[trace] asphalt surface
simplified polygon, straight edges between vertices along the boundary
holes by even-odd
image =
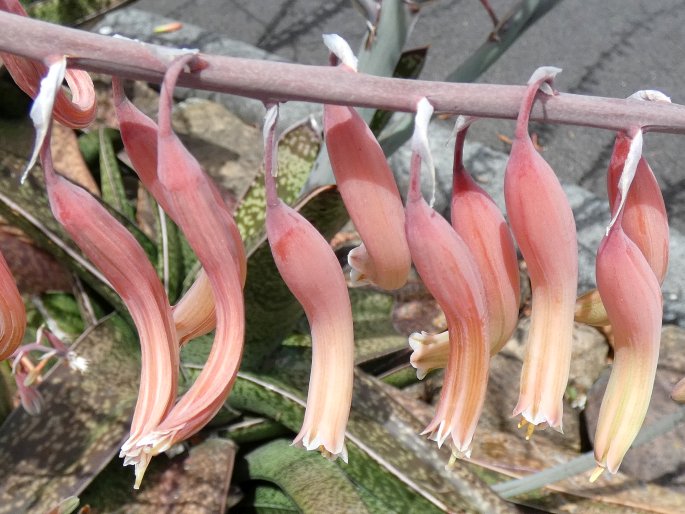
[[[685,103],[685,62],[682,51],[685,34],[685,2],[672,0],[645,1],[623,0],[588,1],[563,0],[524,34],[479,80],[488,83],[522,84],[539,65],[555,65],[565,70],[557,77],[556,86],[561,91],[623,98],[640,89],[658,89],[671,96],[674,102]],[[352,42],[361,41],[365,31],[364,19],[352,6],[351,0],[319,1],[313,0],[139,0],[133,6],[198,26],[253,45],[293,61],[310,64],[325,64],[327,53],[321,42],[321,33],[336,32]],[[407,48],[430,44],[429,56],[422,78],[436,80],[444,78],[484,41],[491,29],[491,22],[477,0],[436,0],[425,5],[408,42]],[[604,175],[613,142],[613,134],[604,130],[565,126],[536,126],[545,155],[562,180],[582,186],[600,195],[604,194]],[[681,173],[685,152],[685,141],[681,136],[654,134],[646,137],[645,152],[664,190],[672,225],[685,233],[685,178]],[[508,149],[497,135],[511,135],[514,123],[507,121],[489,121],[476,124],[469,134],[472,139],[503,151]],[[515,4],[516,0],[493,0],[492,4],[497,13],[504,13]]]

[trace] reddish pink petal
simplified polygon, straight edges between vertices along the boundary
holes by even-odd
[[[53,114],[55,119],[66,126],[73,128],[84,128],[91,124],[95,117],[97,108],[94,88],[91,78],[86,72],[79,70],[67,70],[66,78],[70,91],[70,96],[63,90],[59,92],[55,101]],[[0,56],[10,74],[19,87],[26,93],[34,99],[37,95],[41,78],[46,74],[47,68],[44,64],[29,60],[4,52],[0,52]],[[26,11],[17,0],[0,0],[0,10],[27,17]]]
[[[324,108],[324,130],[327,149],[338,187],[349,214],[363,241],[362,245],[350,253],[349,260],[354,270],[352,276],[353,282],[375,284],[385,289],[397,289],[406,283],[411,263],[404,231],[404,213],[399,191],[382,150],[367,125],[353,108],[326,104]]]
[[[0,253],[0,361],[4,360],[11,356],[20,345],[24,336],[26,325],[26,314],[24,304],[13,277],[4,257]]]
[[[216,188],[171,129],[172,92],[178,75],[193,56],[185,55],[175,60],[168,70],[162,88],[160,99],[159,130],[157,143],[158,153],[157,179],[164,190],[171,216],[184,233],[206,271],[215,300],[217,325],[214,342],[205,366],[196,380],[163,421],[141,443],[150,454],[154,455],[185,439],[205,426],[221,408],[229,393],[236,376],[242,353],[245,321],[240,266],[235,257],[237,227],[225,208]],[[244,255],[241,243],[239,254]]]
[[[421,158],[415,145],[415,152],[412,157],[411,178],[406,210],[406,228],[407,240],[416,269],[427,288],[444,311],[447,321],[450,343],[449,356],[442,390],[435,417],[422,433],[430,433],[440,446],[450,435],[456,452],[469,456],[471,443],[482,408],[487,386],[490,348],[487,321],[487,309],[484,288],[475,262],[467,246],[445,219],[427,205],[420,192],[420,176]],[[418,113],[415,134],[426,131],[420,125]],[[423,117],[423,122],[427,123],[430,117]]]
[[[595,439],[595,457],[599,467],[608,469],[612,473],[616,473],[622,460],[640,429],[647,411],[653,386],[658,358],[661,333],[662,309],[662,299],[659,283],[643,253],[622,230],[620,218],[602,242],[597,255],[596,272],[598,288],[610,320],[614,336],[614,361],[611,376],[602,402]]]
[[[140,391],[133,418],[130,437],[121,449],[128,462],[135,463],[137,473],[144,471],[149,459],[135,447],[140,437],[156,426],[170,410],[176,396],[179,359],[176,333],[173,324],[167,297],[154,269],[142,248],[128,231],[89,193],[55,173],[49,152],[49,136],[41,152],[41,161],[44,168],[49,201],[54,215],[89,259],[97,266],[126,305],[138,330],[142,355]]]
[[[512,236],[503,215],[490,196],[473,180],[468,171],[464,168],[462,156],[467,127],[457,133],[455,152],[451,214],[452,225],[469,249],[482,278],[485,291],[488,313],[491,354],[498,352],[506,343],[516,327],[518,321],[520,294],[519,274],[517,257]]]
[[[505,200],[512,230],[528,268],[533,292],[531,323],[522,373],[520,397],[513,415],[522,414],[525,420],[533,425],[545,422],[561,430],[564,394],[569,372],[574,314],[577,285],[578,261],[575,223],[569,203],[554,172],[535,149],[528,134],[527,125],[530,109],[539,87],[550,77],[544,75],[530,84],[521,107],[515,137],[505,175]]]

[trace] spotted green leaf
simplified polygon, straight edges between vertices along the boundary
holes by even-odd
[[[321,145],[321,136],[312,120],[307,120],[286,131],[281,137],[278,144],[278,192],[281,199],[291,206],[297,200],[310,172]],[[250,248],[261,235],[265,220],[266,197],[265,193],[263,171],[257,176],[242,200],[235,215],[235,219],[247,248]]]

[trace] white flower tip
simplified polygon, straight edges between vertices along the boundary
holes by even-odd
[[[277,103],[268,108],[265,116],[263,130],[263,140],[265,151],[271,151],[271,170],[266,170],[266,172],[271,174],[272,177],[276,177],[278,173],[277,150],[278,144],[274,133],[279,114],[279,104]],[[270,149],[267,149],[267,143],[268,139],[271,134],[274,134],[273,140]]]
[[[80,371],[78,372],[85,373],[88,369],[89,363],[87,359],[83,357],[79,356],[74,352],[70,351],[67,355],[67,360],[71,369],[75,371]]]
[[[337,34],[323,34],[323,42],[329,50],[332,53],[345,65],[357,72],[358,61],[351,48],[345,40]]]
[[[427,133],[428,128],[434,109],[426,97],[422,97],[417,103],[414,125],[414,132],[412,138],[412,150],[418,154],[426,165],[431,173],[432,185],[432,192],[430,206],[434,206],[436,187],[435,168],[429,143]]]
[[[361,271],[353,267],[352,267],[350,271],[350,283],[351,287],[358,287],[371,284],[371,283],[367,276]]]
[[[667,103],[671,103],[671,98],[661,92],[657,90],[641,90],[634,93],[627,98],[630,99],[634,99],[644,101],[649,101]]]
[[[30,113],[36,133],[33,150],[30,158],[21,176],[21,183],[24,183],[30,171],[36,162],[49,130],[55,98],[60,90],[66,71],[66,56],[62,56],[50,64],[46,76],[41,80],[39,93],[34,100]]]
[[[529,79],[527,84],[531,85],[537,82],[544,81],[540,86],[540,90],[544,93],[551,96],[555,95],[550,83],[562,70],[561,68],[550,66],[544,66],[536,69]]]

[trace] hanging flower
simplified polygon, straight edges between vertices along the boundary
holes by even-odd
[[[595,458],[598,466],[592,476],[592,482],[607,468],[612,474],[617,472],[623,458],[640,430],[649,405],[657,366],[661,333],[662,311],[662,299],[659,282],[642,251],[626,234],[622,225],[623,214],[619,212],[617,220],[603,240],[598,251],[596,266],[597,285],[612,327],[614,338],[614,358],[613,367],[600,410],[594,445]]]
[[[329,458],[341,457],[347,463],[347,453],[344,443],[345,430],[351,406],[354,362],[354,339],[351,306],[346,284],[340,265],[330,245],[308,221],[278,198],[275,179],[276,165],[274,136],[277,111],[275,106],[268,111],[264,129],[265,141],[265,179],[267,195],[267,207],[266,226],[268,239],[277,268],[287,286],[303,307],[311,328],[312,340],[312,364],[306,410],[303,425],[294,442],[309,450],[319,450]]]
[[[487,309],[484,288],[476,262],[466,244],[448,223],[424,201],[420,188],[420,171],[422,160],[433,171],[426,131],[433,108],[425,98],[418,103],[412,147],[411,175],[406,210],[406,233],[414,264],[426,287],[436,300],[445,314],[449,335],[449,356],[441,395],[435,416],[423,433],[428,433],[440,445],[451,436],[455,454],[469,455],[471,443],[482,408],[487,386],[490,346]]]
[[[161,421],[171,408],[176,395],[179,360],[177,338],[171,317],[170,307],[162,285],[153,267],[142,248],[131,234],[93,197],[83,189],[60,176],[54,170],[50,153],[48,137],[41,151],[41,160],[44,170],[49,201],[54,216],[63,226],[82,251],[98,268],[127,306],[139,334],[142,355],[140,388],[129,437],[122,447],[121,452],[126,464],[135,464],[137,476],[142,477],[151,457],[136,446],[138,441]]]
[[[241,277],[242,264],[236,258],[245,253],[242,244],[236,249],[235,223],[226,210],[218,190],[174,133],[171,126],[172,93],[178,76],[186,65],[195,58],[194,54],[186,54],[176,58],[166,72],[160,95],[159,126],[157,137],[157,179],[165,197],[170,215],[183,232],[206,272],[214,298],[216,310],[216,331],[213,345],[205,366],[191,387],[152,432],[138,442],[140,450],[154,456],[199,431],[213,418],[225,401],[236,377],[242,353],[245,324]]]
[[[535,426],[544,423],[561,431],[562,425],[563,399],[569,373],[573,324],[577,285],[578,261],[575,223],[569,203],[554,172],[535,149],[528,133],[528,123],[531,109],[539,88],[548,94],[553,94],[549,83],[560,70],[556,68],[540,68],[530,77],[517,122],[515,136],[505,174],[505,196],[507,211],[513,232],[529,271],[532,289],[532,313],[522,373],[519,401],[512,415],[523,415],[522,424],[529,423],[527,438],[531,435]]]
[[[23,301],[10,270],[3,256],[0,253],[0,361],[4,360],[11,356],[22,342],[26,327],[26,313]]]
[[[351,279],[354,286],[370,283],[385,289],[397,289],[406,283],[411,261],[404,231],[404,212],[399,191],[384,154],[374,135],[356,110],[350,107],[326,104],[324,108],[324,133],[328,153],[339,191],[350,216],[362,240],[362,244],[349,253],[348,260],[352,268]],[[343,59],[343,67],[356,72],[356,61],[346,42],[336,35],[326,35],[324,40],[331,50]]]

